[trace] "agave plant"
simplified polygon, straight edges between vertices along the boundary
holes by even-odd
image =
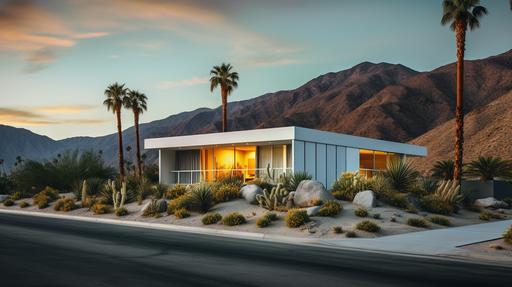
[[[453,179],[454,175],[454,161],[452,160],[441,160],[436,162],[430,172],[432,177],[441,180],[449,180]]]
[[[282,176],[280,180],[284,188],[289,191],[296,191],[298,186],[302,180],[311,180],[312,176],[306,172],[303,172],[299,171],[297,172],[292,173]]]
[[[387,168],[383,174],[385,178],[389,181],[391,187],[400,192],[408,192],[415,184],[417,179],[420,175],[418,171],[414,170],[410,164],[401,158],[400,160],[393,160],[388,163]]]
[[[496,178],[512,178],[512,161],[504,160],[499,157],[486,157],[480,156],[478,159],[473,161],[466,165],[465,175],[469,177],[477,177],[483,181],[492,180]]]
[[[434,196],[440,200],[451,204],[454,205],[461,203],[463,199],[463,195],[460,191],[460,183],[454,180],[448,180],[446,181],[442,181],[438,186],[435,192],[434,191]]]
[[[194,209],[204,213],[208,212],[213,205],[214,200],[213,199],[211,188],[207,183],[203,183],[194,187],[190,193],[191,207]]]

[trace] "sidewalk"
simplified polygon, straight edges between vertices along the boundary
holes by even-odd
[[[502,238],[501,237],[505,230],[512,224],[512,220],[500,221],[457,227],[416,232],[370,239],[357,238],[349,239],[321,240],[321,243],[331,246],[374,250],[379,251],[404,253],[435,256],[437,255],[452,256],[465,256],[468,251],[456,247]]]

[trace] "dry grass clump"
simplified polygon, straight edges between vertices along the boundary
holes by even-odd
[[[481,220],[488,221],[492,219],[502,219],[502,216],[500,214],[492,212],[485,210],[480,213],[479,218]]]
[[[507,231],[503,234],[504,241],[509,244],[512,244],[512,224]]]
[[[38,206],[39,209],[42,209],[48,207],[50,203],[58,199],[59,195],[58,191],[52,188],[47,186],[42,191],[38,193],[33,196],[33,200],[34,204]]]
[[[72,210],[77,209],[78,207],[73,199],[69,198],[62,198],[58,200],[54,206],[54,210],[57,211],[61,211],[68,212]]]
[[[245,217],[241,214],[237,212],[233,212],[227,215],[222,218],[222,222],[224,225],[231,226],[240,225],[246,222],[246,221]]]
[[[119,217],[128,215],[128,211],[125,207],[121,207],[115,210],[116,217],[117,216]]]
[[[99,215],[102,214],[106,214],[111,212],[111,207],[108,205],[101,202],[95,202],[91,207],[91,211],[95,214]]]
[[[356,229],[372,233],[375,233],[380,231],[380,227],[375,223],[371,221],[367,220],[360,222],[356,225]]]
[[[214,188],[212,188],[212,196],[214,201],[217,202],[225,202],[230,201],[236,199],[240,197],[240,189],[238,184],[230,183],[226,184],[221,184]]]
[[[328,216],[333,217],[339,214],[342,209],[342,205],[339,202],[332,200],[325,202],[320,208],[319,212],[318,210],[318,215],[321,216]]]
[[[187,188],[185,185],[177,184],[173,186],[166,191],[165,196],[168,200],[171,200],[179,197],[187,193]]]
[[[289,209],[285,218],[285,222],[288,227],[292,228],[296,228],[310,221],[310,219],[305,209]]]
[[[19,206],[21,207],[19,208],[26,208],[30,206],[30,204],[28,202],[24,201],[22,201]]]
[[[451,225],[451,221],[448,218],[440,216],[431,216],[433,217],[429,217],[429,219],[432,223],[445,226],[449,226]]]
[[[368,215],[368,211],[366,209],[362,208],[359,208],[354,211],[354,214],[359,217],[367,217]]]
[[[205,226],[206,225],[214,224],[222,220],[222,216],[218,213],[206,213],[202,218],[202,222]]]
[[[427,228],[428,226],[427,222],[423,219],[419,218],[410,218],[407,220],[407,224],[410,226],[423,228]]]
[[[8,198],[3,201],[3,205],[7,207],[12,206],[14,205],[14,201],[12,199]]]
[[[333,226],[332,229],[335,234],[339,234],[343,233],[343,229],[342,226]]]

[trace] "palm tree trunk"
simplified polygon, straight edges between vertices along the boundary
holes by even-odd
[[[463,154],[463,145],[464,141],[463,134],[464,119],[463,100],[463,91],[464,69],[465,35],[466,37],[466,24],[463,20],[456,23],[456,34],[457,56],[457,79],[456,102],[455,119],[456,117],[456,134],[455,149],[454,172],[454,179],[460,182],[462,174]]]
[[[142,166],[140,150],[140,143],[139,124],[139,114],[138,112],[134,112],[134,118],[135,124],[134,122],[135,127],[136,137],[136,155],[137,161],[138,175],[140,179],[142,176]]]
[[[119,165],[120,179],[122,183],[124,180],[125,174],[124,165],[123,144],[122,132],[121,123],[121,110],[119,107],[116,111],[117,124],[118,140],[118,149]]]
[[[222,87],[221,89],[222,105],[222,132],[226,132],[227,130],[227,92],[226,88]]]

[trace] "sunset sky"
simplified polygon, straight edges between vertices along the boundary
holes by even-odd
[[[221,103],[218,92],[210,93],[207,80],[211,66],[229,61],[240,74],[240,87],[230,96],[230,101],[239,101],[279,90],[295,88],[321,74],[346,69],[363,61],[400,63],[419,71],[429,70],[456,60],[454,33],[440,25],[442,1],[408,0],[300,1],[285,0],[251,1],[230,0],[180,1],[89,0],[61,1],[0,1],[0,123],[29,129],[56,139],[81,135],[96,136],[115,132],[115,117],[102,106],[106,86],[117,81],[147,94],[149,109],[140,119],[143,123],[201,107],[216,107]],[[488,8],[490,14],[481,19],[481,28],[469,34],[467,40],[467,59],[477,59],[512,50],[512,15],[507,0],[483,0],[481,4]],[[127,111],[123,117],[124,128],[132,125],[132,117]]]

